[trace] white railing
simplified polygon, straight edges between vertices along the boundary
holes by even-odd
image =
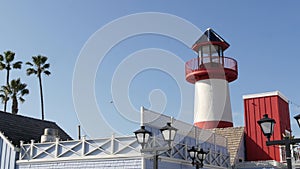
[[[30,144],[25,144],[21,143],[19,160],[18,162],[24,163],[28,162],[47,161],[65,160],[86,159],[96,159],[94,158],[110,159],[120,157],[140,157],[144,155],[140,151],[140,146],[137,142],[135,136],[125,137],[116,137],[112,136],[111,138],[101,139],[87,140],[84,138],[80,140],[68,141],[60,141],[45,143],[36,143],[35,144],[33,140]],[[184,142],[178,143],[174,143],[171,151],[162,152],[162,156],[165,158],[184,161],[188,162],[189,164],[191,160],[188,155],[188,149],[192,147],[183,141]],[[226,168],[230,166],[229,154],[221,151],[216,151],[213,149],[209,149],[209,153],[205,161],[205,163],[213,166],[217,166]],[[159,138],[153,137],[149,142],[146,148],[161,147],[166,146],[164,141]],[[146,156],[148,156],[146,152]]]
[[[32,140],[31,144],[25,144],[21,143],[19,160],[28,160],[41,159],[74,158],[99,157],[106,158],[104,157],[109,157],[127,155],[125,156],[132,155],[136,155],[134,156],[140,155],[139,149],[139,145],[134,137],[120,137],[116,138],[113,136],[110,138],[97,139],[91,140],[87,140],[83,137],[81,140],[67,141],[61,141],[57,140],[56,142],[42,143],[36,143]]]

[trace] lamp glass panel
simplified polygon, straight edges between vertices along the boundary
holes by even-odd
[[[196,158],[195,157],[195,151],[189,151],[189,154],[192,159]]]
[[[272,134],[273,132],[273,127],[272,122],[265,122],[261,123],[261,126],[264,134]]]
[[[145,133],[145,134],[144,138],[145,136],[144,141],[145,144],[148,143],[150,136],[150,134],[149,133]]]
[[[198,152],[197,156],[198,160],[202,161],[203,159],[204,154],[202,154]]]
[[[144,135],[145,133],[138,133],[137,135],[136,133],[137,140],[139,144],[144,144],[145,142]],[[146,134],[146,135],[147,135],[148,134]],[[149,137],[149,136],[148,135],[148,137]]]
[[[170,141],[170,131],[168,130],[164,130],[162,131],[163,139],[166,141]]]
[[[207,153],[204,153],[202,157],[203,157],[203,160],[205,160],[207,155]]]
[[[173,141],[175,137],[177,131],[175,130],[171,130],[171,133],[170,140]]]

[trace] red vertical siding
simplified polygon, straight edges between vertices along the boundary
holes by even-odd
[[[246,138],[245,137],[246,155],[246,160],[248,161],[269,160],[273,160],[280,161],[280,154],[278,146],[266,146],[266,138],[263,134],[257,122],[258,120],[262,118],[264,114],[268,114],[271,118],[275,119],[276,123],[274,129],[274,133],[270,140],[279,140],[283,139],[282,134],[286,130],[290,130],[290,125],[289,110],[288,103],[277,95],[268,96],[244,99],[245,128],[245,132]]]

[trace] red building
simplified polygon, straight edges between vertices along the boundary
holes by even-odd
[[[257,122],[259,120],[263,117],[264,114],[268,114],[269,117],[275,119],[276,123],[274,127],[274,132],[270,140],[282,140],[285,133],[291,131],[290,122],[289,110],[288,99],[278,91],[274,92],[263,93],[257,94],[247,95],[243,96],[244,101],[245,123],[245,137],[246,157],[246,161],[274,160],[280,162],[282,161],[280,147],[278,146],[266,146],[267,139],[263,134]]]

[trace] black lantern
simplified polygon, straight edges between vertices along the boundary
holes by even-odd
[[[203,165],[203,161],[206,159],[206,155],[209,153],[205,151],[201,148],[199,152],[198,150],[198,156],[197,154],[198,158],[198,159],[200,162],[200,166],[202,169]]]
[[[148,142],[151,135],[151,132],[145,129],[145,126],[141,126],[141,128],[134,132],[134,133],[139,144],[141,144],[142,148],[144,148],[144,147]]]
[[[258,125],[259,124],[264,135],[267,137],[267,138],[269,142],[270,138],[274,131],[274,127],[275,123],[276,123],[274,119],[270,118],[269,118],[267,114],[263,115],[263,118],[257,121]]]
[[[197,158],[198,150],[193,146],[192,148],[188,150],[189,155],[192,160],[192,164],[195,165],[195,162]]]
[[[299,114],[294,117],[296,120],[299,127],[300,127],[300,114]]]
[[[160,130],[162,134],[164,141],[168,142],[169,146],[170,146],[172,141],[174,141],[177,131],[178,130],[174,127],[172,127],[170,122],[168,122],[166,126],[162,127]]]
[[[208,151],[204,151],[202,148],[199,150],[193,146],[192,148],[188,150],[189,155],[192,160],[192,165],[196,165],[196,168],[203,168],[203,162],[206,158],[206,156],[208,153]]]

